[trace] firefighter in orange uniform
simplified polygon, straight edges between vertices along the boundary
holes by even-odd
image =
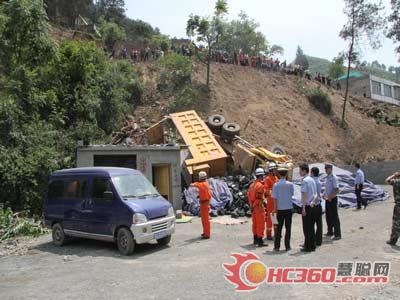
[[[201,235],[202,239],[209,239],[210,237],[210,224],[209,213],[210,201],[212,197],[211,194],[211,190],[206,180],[207,178],[207,173],[203,171],[200,171],[198,177],[199,177],[199,181],[192,184],[190,185],[194,187],[195,187],[199,190],[200,208],[201,218],[203,229],[203,234]]]
[[[277,166],[275,163],[271,162],[268,167],[269,173],[266,177],[265,180],[265,194],[267,199],[266,218],[266,234],[267,240],[272,240],[272,230],[274,226],[272,222],[272,219],[271,214],[275,212],[276,210],[276,205],[275,201],[272,197],[272,189],[275,183],[279,181],[277,170]]]
[[[256,179],[250,186],[248,190],[248,195],[247,193],[249,203],[252,213],[252,228],[254,240],[254,244],[260,246],[260,247],[264,245],[263,239],[265,222],[264,194],[263,176],[265,175],[263,168],[257,168],[255,172]]]

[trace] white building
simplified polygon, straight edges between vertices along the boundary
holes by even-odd
[[[350,94],[357,96],[362,96],[370,98],[373,100],[380,101],[393,104],[400,106],[400,84],[395,82],[391,81],[372,75],[364,73],[357,71],[353,71],[350,73],[349,84],[349,90]],[[343,90],[345,86],[346,76],[342,76],[339,80]]]

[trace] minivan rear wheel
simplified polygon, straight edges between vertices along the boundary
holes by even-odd
[[[52,236],[53,244],[57,246],[63,246],[65,243],[67,239],[63,227],[60,223],[57,223],[52,226]]]
[[[135,246],[135,242],[132,234],[130,230],[126,228],[120,228],[117,234],[117,246],[119,251],[124,255],[129,255],[133,253]]]

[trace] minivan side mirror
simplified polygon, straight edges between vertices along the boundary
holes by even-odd
[[[113,201],[114,199],[114,195],[112,191],[104,191],[103,195],[103,199],[107,201]]]

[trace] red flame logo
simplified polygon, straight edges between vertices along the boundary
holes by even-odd
[[[258,284],[256,285],[251,284],[249,285],[244,272],[246,268],[250,262],[259,261],[259,257],[253,253],[247,252],[246,254],[232,253],[230,256],[235,259],[233,264],[226,264],[228,263],[223,264],[223,268],[229,273],[224,275],[227,281],[235,286],[235,291],[250,291],[254,290],[258,288]]]

